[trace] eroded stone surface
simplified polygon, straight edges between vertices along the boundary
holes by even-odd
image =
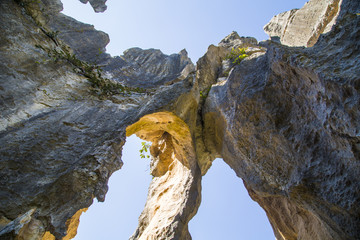
[[[191,239],[186,225],[199,207],[201,175],[205,174],[215,157],[222,157],[244,181],[251,197],[265,209],[277,239],[358,239],[360,220],[359,184],[360,130],[359,94],[360,16],[360,1],[343,0],[340,8],[336,8],[338,1],[312,0],[302,10],[292,11],[272,21],[272,27],[282,42],[301,28],[306,32],[300,45],[314,46],[310,48],[291,48],[270,40],[259,45],[254,38],[242,38],[233,32],[216,46],[210,46],[207,53],[197,63],[196,71],[185,50],[168,57],[157,50],[129,49],[123,56],[112,58],[103,52],[109,36],[59,13],[62,7],[60,2],[55,0],[27,1],[9,1],[0,1],[1,34],[0,39],[0,112],[0,193],[1,237],[9,239],[19,238],[38,239],[67,239],[74,235],[79,211],[90,206],[94,197],[103,201],[107,190],[107,182],[112,173],[122,167],[121,150],[126,136],[135,133],[143,139],[152,141],[152,173],[154,178],[149,189],[148,200],[132,239]],[[101,95],[93,92],[88,79],[74,70],[74,65],[63,58],[54,58],[36,45],[46,49],[60,49],[65,45],[82,60],[103,65],[103,73],[112,83],[118,82],[135,87],[143,87],[146,91],[134,91],[124,94]],[[239,63],[227,58],[232,48],[245,47],[248,56]],[[316,12],[305,25],[298,18],[306,17],[312,11]],[[331,31],[318,39],[319,34],[328,30],[339,14]]]
[[[0,209],[1,215],[12,220],[36,206],[36,218],[42,222],[46,231],[50,231],[57,239],[67,235],[67,221],[79,210],[90,206],[94,197],[101,201],[105,199],[108,177],[122,166],[121,150],[125,140],[125,128],[136,121],[139,117],[156,111],[165,110],[172,111],[191,124],[192,118],[188,113],[196,111],[197,101],[192,91],[194,78],[186,68],[187,64],[182,63],[187,61],[186,52],[168,57],[177,61],[170,61],[164,66],[171,69],[157,68],[157,74],[168,84],[158,88],[150,94],[133,92],[129,94],[114,95],[108,98],[102,98],[92,93],[90,84],[86,78],[73,71],[74,66],[62,59],[54,59],[36,45],[51,49],[55,49],[69,38],[54,39],[48,36],[53,27],[36,21],[37,17],[30,17],[22,6],[32,9],[30,5],[20,5],[12,1],[1,1],[0,6],[1,10],[0,18],[3,23],[1,27],[1,44],[0,49],[2,56],[0,65],[1,71],[0,82],[1,100],[0,141],[1,169],[7,169],[1,172]],[[157,64],[155,58],[141,59],[141,63],[150,66]],[[136,72],[152,81],[147,72],[151,73],[150,69],[142,68]],[[104,73],[110,78],[118,76],[116,72],[110,73],[111,69],[107,68]],[[51,17],[62,21],[65,17],[53,11]],[[138,49],[131,57],[141,56],[144,52]],[[148,55],[159,54],[157,50],[148,50]],[[68,34],[72,34],[72,28],[70,24]],[[137,64],[135,58],[130,64]]]
[[[220,42],[218,46],[211,45],[204,56],[197,61],[196,77],[199,85],[199,90],[202,91],[201,101],[198,112],[196,129],[195,134],[198,160],[203,176],[211,166],[211,162],[216,158],[221,158],[218,144],[213,144],[216,142],[222,144],[221,134],[216,133],[215,126],[223,125],[224,123],[217,119],[203,118],[202,113],[203,109],[203,105],[211,88],[219,82],[223,81],[227,77],[234,66],[233,60],[227,59],[232,50],[240,48],[245,48],[247,53],[251,55],[257,52],[264,52],[265,48],[258,46],[256,38],[244,37],[240,37],[236,32],[232,32]],[[213,127],[204,129],[207,123]],[[216,112],[215,115],[219,115]]]
[[[267,52],[247,58],[231,70],[227,78],[219,78],[217,84],[213,85],[205,104],[203,115],[205,126],[204,131],[213,134],[207,139],[214,140],[212,144],[223,158],[245,182],[250,194],[265,210],[273,227],[277,239],[357,239],[360,235],[359,229],[354,226],[359,226],[359,181],[360,165],[357,145],[359,141],[360,117],[357,105],[359,101],[359,34],[355,33],[359,26],[359,18],[355,17],[355,13],[359,8],[359,3],[344,0],[338,21],[339,26],[335,26],[333,31],[321,38],[313,48],[288,48],[274,42],[262,44],[267,48]],[[213,121],[218,123],[214,129]]]
[[[340,9],[341,0],[310,0],[300,9],[291,10],[274,16],[268,24],[264,28],[265,32],[271,37],[278,37],[282,44],[290,46],[304,46],[311,47],[316,43],[320,35],[321,34],[329,32],[334,24],[339,13]]]
[[[201,178],[201,173],[198,164],[190,130],[185,122],[172,113],[166,112],[162,112],[144,116],[136,123],[127,128],[127,135],[135,134],[144,140],[153,142],[150,149],[152,158],[151,163],[151,172],[154,177],[149,187],[148,198],[144,209],[139,219],[139,225],[131,239],[191,239],[187,225],[190,220],[195,214],[200,204]]]
[[[89,2],[90,2],[91,5],[95,12],[104,12],[107,8],[107,6],[105,4],[107,0],[78,0],[81,2],[85,4]]]

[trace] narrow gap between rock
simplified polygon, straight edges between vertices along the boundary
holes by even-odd
[[[202,180],[202,201],[198,212],[189,223],[189,229],[193,240],[210,239],[236,239],[240,236],[245,239],[252,240],[269,239],[273,239],[274,235],[272,229],[264,211],[259,205],[250,198],[242,182],[222,159],[216,159],[212,166]],[[138,219],[145,205],[149,186],[152,178],[150,174],[150,159],[140,157],[140,150],[144,141],[134,135],[128,137],[124,146],[122,159],[124,163],[122,169],[114,173],[109,180],[109,190],[104,203],[99,203],[95,200],[86,213],[83,213],[80,219],[80,223],[75,240],[91,239],[128,239],[134,232],[138,225]]]
[[[89,208],[80,218],[80,223],[77,234],[74,240],[119,239],[129,239],[136,229],[138,224],[138,219],[145,205],[149,186],[152,179],[149,168],[150,159],[141,159],[139,150],[143,147],[140,143],[144,141],[133,135],[126,139],[126,142],[123,148],[123,154],[122,159],[124,163],[123,167],[111,176],[109,182],[109,189],[104,203],[99,203],[94,198],[94,202]]]
[[[216,159],[207,173],[202,179],[202,199],[200,207],[197,213],[189,223],[189,230],[193,240],[210,239],[243,239],[252,240],[275,239],[273,231],[264,211],[258,204],[251,199],[246,190],[241,179],[237,177],[232,169],[221,159]]]

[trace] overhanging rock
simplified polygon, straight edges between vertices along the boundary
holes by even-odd
[[[312,46],[308,48],[285,46],[276,41],[261,42],[232,33],[216,46],[211,45],[196,67],[192,64],[185,50],[167,57],[158,50],[129,49],[121,56],[113,58],[103,52],[108,41],[107,35],[61,14],[61,3],[55,0],[27,1],[8,1],[0,1],[0,44],[0,112],[0,193],[1,237],[5,239],[68,239],[75,236],[79,215],[92,204],[93,198],[104,201],[109,177],[122,166],[121,153],[127,134],[136,134],[153,142],[151,149],[153,181],[149,190],[148,200],[132,239],[162,238],[169,239],[191,239],[186,225],[196,212],[199,205],[201,176],[205,174],[216,157],[222,157],[244,182],[251,196],[266,212],[277,239],[358,239],[360,222],[360,113],[359,109],[360,69],[359,57],[360,53],[360,2],[348,0],[338,1],[312,0],[302,9],[288,13],[288,17],[277,16],[276,34],[284,44],[300,23],[295,16],[308,17],[312,9],[321,15],[301,26],[306,28],[305,40],[295,45]],[[100,5],[95,9],[102,9],[104,1],[99,1]]]

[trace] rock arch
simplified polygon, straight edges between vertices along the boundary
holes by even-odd
[[[150,166],[150,170],[153,178],[149,188],[147,203],[139,219],[139,226],[131,239],[191,239],[187,225],[191,218],[195,215],[200,204],[201,194],[201,174],[197,162],[195,150],[191,135],[190,130],[186,123],[174,114],[170,112],[159,112],[143,116],[138,122],[127,127],[126,132],[128,136],[135,134],[141,139],[152,142],[150,149],[152,157]]]
[[[93,60],[93,56],[105,48],[109,36],[88,25],[80,23],[59,13],[61,5],[59,0],[23,1],[0,1],[1,38],[0,81],[1,100],[0,137],[0,212],[4,225],[0,232],[0,236],[9,239],[20,238],[19,233],[29,233],[40,239],[49,230],[58,240],[66,236],[71,218],[80,210],[90,206],[94,197],[103,202],[107,189],[107,182],[112,173],[122,167],[121,149],[126,137],[126,127],[141,119],[128,132],[137,133],[156,142],[151,151],[158,158],[153,164],[154,183],[151,187],[150,202],[153,196],[172,199],[174,193],[164,180],[172,181],[174,176],[180,176],[179,200],[172,209],[151,204],[143,212],[140,226],[133,238],[154,238],[158,235],[173,239],[190,239],[186,223],[196,211],[200,198],[199,190],[201,174],[205,174],[215,157],[222,157],[244,181],[251,197],[265,209],[278,239],[358,239],[360,235],[360,195],[359,98],[359,61],[360,49],[359,22],[360,2],[351,0],[333,1],[311,0],[309,6],[315,5],[330,11],[319,11],[326,20],[310,24],[320,26],[310,33],[310,48],[289,47],[271,40],[258,44],[256,40],[232,33],[216,46],[211,45],[204,57],[199,60],[196,69],[184,51],[169,57],[157,50],[131,49],[123,56],[114,58],[102,52],[96,64],[105,65],[104,73],[99,69],[84,62]],[[232,48],[247,47],[248,57],[238,64],[226,59]],[[170,214],[160,226],[152,221],[161,214]],[[301,20],[308,14],[313,15],[311,9],[300,13]],[[155,190],[155,183],[163,186],[163,190]],[[120,89],[119,82],[127,84],[127,88]],[[331,31],[317,37],[331,26]],[[167,120],[162,128],[161,119]]]

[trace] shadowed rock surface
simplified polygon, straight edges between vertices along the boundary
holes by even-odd
[[[137,69],[136,74],[147,77],[148,81],[153,81],[150,75],[155,70],[162,82],[170,81],[172,76],[181,78],[175,83],[156,88],[156,92],[148,93],[134,92],[102,97],[92,93],[90,81],[74,72],[72,64],[58,56],[49,57],[47,52],[34,45],[40,45],[45,48],[57,49],[63,40],[78,53],[80,58],[88,60],[87,56],[81,54],[89,39],[81,40],[83,44],[73,45],[73,22],[80,29],[89,27],[61,14],[53,13],[50,25],[38,23],[28,14],[31,10],[24,10],[34,6],[26,4],[18,4],[14,1],[2,1],[0,5],[1,11],[0,19],[10,24],[2,24],[1,47],[1,113],[1,188],[0,197],[1,215],[11,220],[33,208],[37,208],[32,217],[39,220],[44,230],[49,231],[58,238],[66,234],[66,222],[80,209],[89,207],[94,197],[103,202],[107,188],[107,182],[112,173],[122,167],[121,150],[125,140],[125,128],[145,114],[165,110],[172,111],[186,120],[186,106],[191,104],[193,77],[181,75],[188,63],[193,67],[186,56],[186,52],[168,57],[155,50],[137,50],[127,54],[123,66],[130,68],[129,64],[154,66],[159,65],[158,58],[142,59],[143,51],[149,56],[161,56],[165,63],[155,69]],[[63,31],[56,40],[48,35],[54,31],[51,27],[57,18],[66,23],[70,22],[68,31]],[[107,44],[96,40],[89,50],[98,49],[98,44]],[[103,36],[92,28],[92,35]],[[116,61],[105,55],[104,61]],[[112,74],[117,79],[116,68]],[[185,108],[176,110],[177,105]],[[71,38],[65,36],[70,33]],[[186,99],[187,103],[182,103]]]
[[[293,46],[313,46],[308,48],[285,46],[275,41],[258,42],[253,38],[244,38],[234,32],[222,40],[218,46],[211,45],[206,53],[197,63],[196,69],[185,51],[168,56],[158,50],[133,48],[114,58],[104,52],[109,39],[107,35],[60,13],[63,5],[57,0],[25,1],[0,1],[0,34],[0,112],[0,233],[1,239],[70,239],[75,236],[80,214],[90,206],[94,197],[104,202],[109,176],[122,166],[121,151],[127,135],[136,134],[143,139],[152,141],[151,152],[151,172],[154,178],[150,186],[146,205],[139,219],[139,225],[131,239],[191,239],[187,225],[198,209],[201,197],[201,176],[205,175],[215,157],[221,157],[245,183],[250,195],[266,212],[277,239],[360,239],[360,113],[359,109],[360,67],[360,1],[345,1],[311,0],[301,9],[278,15],[265,27],[271,36],[277,36],[283,44]],[[105,10],[105,1],[90,1],[96,12]],[[246,55],[243,60],[236,60],[242,50]],[[120,84],[128,87],[121,91]],[[300,19],[308,19],[305,25]]]

